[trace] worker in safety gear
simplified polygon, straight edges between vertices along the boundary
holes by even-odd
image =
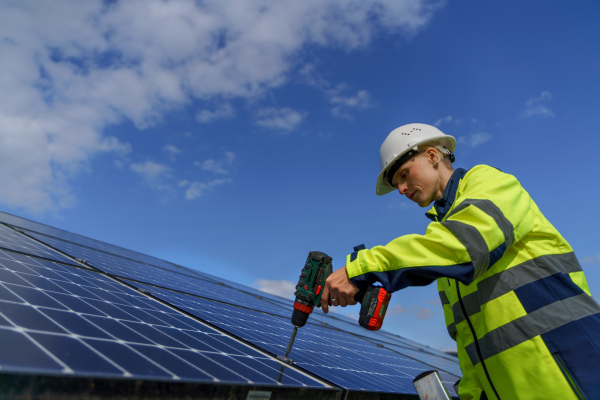
[[[390,293],[406,287],[427,285],[436,280],[449,334],[457,343],[459,361],[463,375],[456,388],[461,400],[500,399],[504,400],[529,399],[600,399],[600,306],[591,296],[584,274],[569,244],[542,214],[532,199],[515,177],[483,164],[469,169],[453,169],[455,139],[432,126],[423,124],[408,124],[393,130],[382,144],[380,151],[380,173],[377,180],[376,193],[382,195],[396,190],[422,207],[433,206],[426,215],[432,220],[424,235],[409,235],[398,237],[386,245],[358,251],[348,256],[346,266],[336,271],[327,279],[321,302],[325,313],[329,305],[342,306],[357,304],[353,297],[362,288],[377,281]]]

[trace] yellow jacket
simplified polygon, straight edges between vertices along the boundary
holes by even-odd
[[[461,399],[600,399],[600,307],[592,298],[583,272],[569,244],[541,213],[537,206],[515,177],[488,166],[480,165],[468,170],[457,169],[447,185],[444,198],[436,202],[429,215],[432,220],[424,235],[407,235],[392,240],[389,244],[359,251],[348,256],[346,268],[350,279],[359,289],[378,280],[390,293],[408,286],[426,285],[436,280],[443,305],[448,332],[457,343],[459,360],[463,374],[458,390]]]

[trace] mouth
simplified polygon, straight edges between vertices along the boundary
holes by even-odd
[[[409,196],[409,199],[412,200],[416,193],[416,191],[412,192]]]

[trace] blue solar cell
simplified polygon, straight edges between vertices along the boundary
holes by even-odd
[[[94,351],[79,338],[74,338],[67,336],[32,332],[28,334],[33,340],[45,348],[51,350],[52,354],[68,367],[69,372],[74,371],[87,375],[91,374],[96,375],[109,375],[122,374],[123,371],[99,353]]]
[[[160,365],[171,371],[180,378],[185,379],[199,379],[207,381],[215,380],[209,373],[211,371],[204,372],[190,363],[170,352],[166,350],[152,346],[136,345],[132,345],[131,347],[141,354],[155,361]]]
[[[110,335],[96,325],[91,323],[74,312],[49,309],[44,309],[44,314],[61,326],[67,331],[79,336],[93,337],[107,339],[111,339]]]
[[[205,369],[204,369],[214,380],[226,383],[231,382],[243,381],[244,382],[249,383],[252,382],[241,375],[230,369],[229,366],[225,366],[212,359],[213,354],[207,355],[205,353],[201,353],[184,350],[175,349],[172,353],[184,360],[195,365],[203,365]]]
[[[0,326],[0,364],[3,371],[50,373],[50,372],[59,373],[63,372],[64,367],[60,364],[51,356],[22,333],[8,329],[4,326]]]
[[[27,329],[61,333],[66,333],[66,331],[43,314],[32,307],[26,305],[18,304],[4,303],[2,305],[1,312],[4,316],[12,321],[16,325]]]
[[[25,286],[34,287],[33,286],[23,279],[16,273],[5,269],[0,269],[0,281],[13,284]]]
[[[17,296],[16,296],[13,291],[10,290],[2,284],[0,282],[0,300],[2,300],[12,302],[21,302],[24,301]]]
[[[59,302],[59,303],[63,305],[70,311],[80,314],[85,314],[99,316],[107,315],[83,300],[73,295],[64,295],[60,293],[52,293],[52,298]]]
[[[155,363],[137,352],[130,346],[118,342],[89,339],[84,339],[85,343],[97,350],[99,353],[104,355],[120,366],[131,375],[143,378],[176,378],[176,375],[161,367],[157,359]]]
[[[41,289],[45,291],[56,292],[66,294],[78,294],[69,289],[75,289],[75,285],[67,286],[69,284],[65,282],[61,283],[61,287],[48,278],[37,275],[25,274],[21,274],[18,272],[14,272],[21,278],[33,287]],[[78,286],[76,291],[81,290]]]
[[[42,291],[36,289],[17,285],[13,285],[8,283],[4,283],[5,287],[6,287],[26,302],[34,306],[42,306],[52,308],[65,310],[66,308],[61,304],[56,301],[51,297]]]
[[[140,343],[151,344],[152,342],[145,337],[132,330],[119,321],[110,317],[85,316],[83,318],[103,330],[110,333],[111,336],[119,340],[134,343]]]

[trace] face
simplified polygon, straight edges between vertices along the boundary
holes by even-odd
[[[422,207],[426,207],[434,201],[442,198],[444,191],[441,185],[441,178],[437,168],[433,165],[437,163],[437,153],[433,150],[434,155],[429,150],[420,153],[406,162],[397,170],[392,179],[392,183],[398,190],[400,194],[405,196],[418,204]]]

